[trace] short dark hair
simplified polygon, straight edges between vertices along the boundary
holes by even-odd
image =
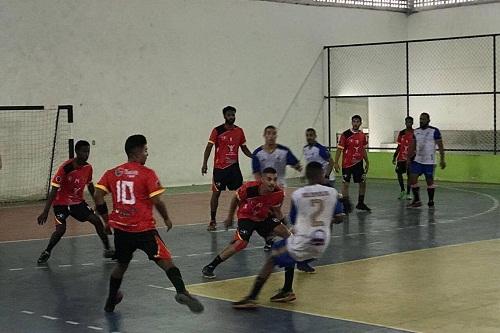
[[[271,167],[265,167],[267,168],[263,169],[262,174],[268,173],[275,174],[277,173],[276,169],[275,169]]]
[[[75,151],[79,151],[82,149],[80,148],[86,147],[90,147],[90,143],[84,140],[79,140],[75,145]]]
[[[311,180],[320,176],[323,171],[323,167],[321,163],[314,161],[309,163],[306,166],[305,174],[307,179]]]
[[[316,133],[316,130],[313,128],[308,128],[307,127],[306,132],[311,132]]]
[[[141,148],[148,143],[145,136],[140,134],[136,134],[128,137],[125,144],[125,151],[128,157],[129,156],[138,148]]]
[[[362,119],[360,115],[355,115],[353,116],[352,116],[351,120],[354,121],[352,120],[359,119],[359,121],[362,121]]]
[[[226,113],[231,111],[236,112],[236,108],[232,106],[228,106],[224,107],[222,111],[224,116],[226,115]]]
[[[422,115],[420,116],[425,115],[430,119],[430,115],[428,113],[424,112],[420,114]]]
[[[413,121],[415,119],[413,117],[409,116],[408,115],[405,119],[405,121],[409,120]]]
[[[277,130],[277,129],[276,127],[272,125],[269,125],[264,128],[264,134],[268,129]]]

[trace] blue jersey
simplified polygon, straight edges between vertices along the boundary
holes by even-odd
[[[285,179],[286,171],[286,166],[289,165],[294,166],[300,162],[294,155],[289,148],[281,145],[277,145],[277,147],[271,152],[264,150],[262,146],[258,148],[253,152],[252,157],[252,169],[253,173],[257,173],[262,172],[265,168],[272,167],[277,171],[278,181],[280,185],[286,185]]]

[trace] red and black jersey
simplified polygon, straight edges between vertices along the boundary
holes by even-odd
[[[398,146],[398,150],[397,161],[406,161],[407,159],[409,149],[413,141],[413,137],[414,133],[413,129],[409,130],[405,129],[401,131],[400,130],[397,140]]]
[[[251,181],[243,184],[238,190],[236,194],[239,200],[239,205],[237,213],[238,219],[246,219],[258,222],[265,220],[267,218],[272,207],[279,207],[282,205],[284,198],[284,192],[280,187],[276,187],[274,191],[263,195],[259,194],[259,188],[262,183],[261,181]]]
[[[246,143],[246,139],[243,131],[240,127],[236,126],[229,128],[228,129],[224,123],[212,130],[209,140],[209,142],[215,145],[214,168],[223,169],[238,162],[239,147]]]
[[[113,208],[109,215],[109,223],[111,227],[128,232],[140,232],[155,229],[156,225],[153,215],[153,204],[151,198],[164,192],[165,190],[161,185],[156,173],[151,169],[139,163],[133,162],[128,162],[105,172],[99,181],[96,187],[112,194]]]
[[[71,205],[78,204],[84,201],[83,196],[84,189],[86,185],[92,182],[92,175],[93,171],[91,165],[87,163],[85,165],[81,166],[74,163],[74,159],[70,159],[63,163],[59,168],[51,181],[51,185],[58,188],[58,191],[52,204],[55,206],[60,205]]]
[[[342,168],[347,168],[352,166],[362,161],[365,154],[365,150],[368,145],[368,140],[366,135],[361,131],[353,131],[351,128],[342,133],[338,143],[337,148],[343,150],[342,163]]]

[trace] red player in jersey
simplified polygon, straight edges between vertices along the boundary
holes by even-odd
[[[411,145],[413,141],[413,137],[414,133],[412,126],[413,126],[413,118],[409,116],[405,118],[405,124],[406,128],[400,131],[397,140],[398,145],[395,152],[393,156],[392,163],[396,165],[395,171],[397,175],[401,191],[399,198],[401,200],[407,199],[412,201],[411,194],[409,165],[407,164],[408,152]],[[403,176],[406,172],[407,176],[407,188],[405,193],[405,190]]]
[[[208,169],[207,162],[213,146],[215,145],[215,151],[212,190],[212,195],[210,203],[211,215],[207,231],[216,231],[216,214],[220,195],[226,188],[232,191],[236,190],[242,185],[243,179],[238,161],[239,146],[247,157],[252,158],[252,154],[246,145],[246,141],[244,133],[242,129],[234,124],[236,109],[231,106],[226,106],[223,110],[223,114],[225,123],[213,129],[205,149],[203,163],[201,171],[202,175],[206,174]]]
[[[51,189],[45,206],[43,211],[37,219],[39,226],[46,222],[51,205],[53,205],[56,229],[51,236],[48,246],[41,254],[37,262],[40,264],[47,262],[50,257],[52,250],[62,237],[66,230],[66,220],[70,215],[81,222],[88,221],[93,224],[104,245],[104,258],[112,258],[114,254],[114,250],[110,249],[108,237],[106,234],[101,220],[86,203],[83,198],[83,193],[86,185],[91,195],[94,195],[94,187],[92,181],[92,166],[87,162],[90,152],[90,144],[86,141],[81,140],[77,142],[75,146],[76,158],[68,160],[61,165],[51,181]]]
[[[215,278],[214,270],[219,264],[246,247],[254,230],[265,239],[272,234],[279,236],[286,239],[290,234],[287,228],[282,223],[283,215],[281,211],[281,207],[284,197],[284,193],[282,189],[277,186],[278,179],[276,170],[272,168],[265,168],[262,172],[261,180],[248,182],[243,185],[232,199],[228,216],[224,223],[226,227],[232,225],[234,214],[237,207],[238,226],[233,241],[209,264],[202,269],[202,273],[203,277],[211,279]]]
[[[359,129],[363,121],[359,115],[352,116],[352,128],[343,132],[338,143],[336,153],[334,166],[337,173],[340,169],[338,161],[342,152],[342,167],[343,183],[342,190],[343,198],[342,200],[347,214],[352,211],[352,206],[349,200],[349,184],[352,176],[354,183],[359,183],[359,190],[358,203],[355,207],[360,210],[370,211],[370,209],[364,202],[366,190],[366,177],[369,167],[369,163],[366,148],[368,144],[367,136]],[[367,163],[363,167],[363,159]]]
[[[142,135],[132,135],[126,140],[125,148],[128,158],[128,162],[107,171],[98,182],[95,197],[97,211],[104,219],[107,229],[113,228],[116,252],[115,256],[118,262],[111,274],[109,294],[104,308],[106,312],[113,312],[115,307],[122,299],[123,295],[119,290],[122,280],[135,251],[139,249],[145,252],[160,268],[164,270],[177,291],[175,299],[178,303],[187,305],[192,312],[199,313],[203,311],[203,307],[201,303],[189,294],[185,287],[180,271],[173,263],[171,254],[156,229],[156,225],[153,215],[153,205],[163,218],[168,232],[172,227],[172,223],[168,215],[166,207],[160,196],[165,190],[161,185],[154,171],[144,166],[148,155],[146,138]],[[108,216],[108,210],[104,198],[107,192],[112,194],[113,207],[112,212]]]

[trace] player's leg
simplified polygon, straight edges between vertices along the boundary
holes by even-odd
[[[404,167],[403,169],[403,165],[405,162],[398,161],[396,167],[395,171],[397,175],[397,179],[400,187],[400,194],[398,199],[403,200],[405,199],[405,186],[404,184],[403,173],[407,172],[406,171]]]
[[[434,176],[434,172],[435,166],[433,165],[424,165],[425,169],[424,173],[427,185],[428,200],[429,198],[428,205],[431,208],[435,207],[434,206],[434,197],[435,191]]]
[[[103,244],[104,248],[103,256],[106,258],[112,258],[114,255],[114,250],[110,246],[108,236],[105,231],[102,221],[86,203],[82,201],[82,203],[76,205],[72,205],[69,207],[70,213],[74,218],[81,222],[88,221],[93,225],[95,229],[97,234],[101,240]]]
[[[177,293],[174,299],[179,303],[185,305],[194,313],[200,313],[204,309],[202,305],[196,298],[192,297],[186,289],[180,270],[175,265],[172,260],[171,254],[167,247],[156,230],[141,233],[142,235],[137,247],[145,252],[150,260],[152,260],[164,271],[176,290]]]
[[[253,232],[256,228],[256,223],[252,221],[248,220],[239,220],[237,229],[234,236],[233,241],[207,265],[203,267],[202,272],[203,277],[210,279],[217,277],[214,273],[215,268],[220,264],[238,252],[242,251],[247,246],[251,236]]]
[[[358,183],[359,187],[358,202],[356,206],[356,209],[365,211],[369,212],[372,210],[364,203],[367,185],[366,175],[364,171],[364,169],[363,162],[361,161],[354,166],[352,167],[353,171],[353,179],[354,183]]]
[[[352,175],[352,167],[350,168],[342,168],[342,175],[343,179],[341,192],[342,194],[342,198],[341,200],[344,206],[345,211],[343,211],[347,214],[351,213],[353,209],[352,204],[349,198],[349,186]]]
[[[117,229],[114,230],[115,256],[117,262],[110,276],[109,291],[104,310],[107,312],[113,312],[117,304],[121,302],[123,295],[120,290],[120,288],[124,275],[133,256],[134,251],[137,249],[137,240],[138,234],[125,232]]]
[[[412,200],[411,191],[411,190],[410,167],[407,162],[404,162],[405,168],[405,172],[407,177],[407,181],[406,198],[408,200]]]
[[[253,308],[257,307],[256,300],[262,288],[268,279],[272,272],[274,267],[274,262],[273,257],[268,257],[266,261],[259,274],[256,278],[254,282],[253,286],[249,294],[241,300],[233,303],[233,308],[240,309],[244,309]]]
[[[419,191],[418,178],[419,176],[422,172],[421,164],[417,162],[413,161],[411,164],[410,169],[410,182],[412,190],[413,195],[413,199],[412,203],[407,206],[411,208],[416,208],[421,206]]]
[[[55,230],[52,234],[49,241],[47,248],[43,251],[37,261],[38,264],[42,264],[47,262],[50,257],[52,250],[60,240],[66,231],[66,220],[70,214],[68,206],[55,206],[53,207],[55,218]]]
[[[216,217],[220,195],[221,195],[221,191],[225,190],[226,186],[226,173],[227,173],[225,169],[220,169],[214,168],[213,172],[212,193],[210,203],[210,221],[206,231],[216,231]]]

